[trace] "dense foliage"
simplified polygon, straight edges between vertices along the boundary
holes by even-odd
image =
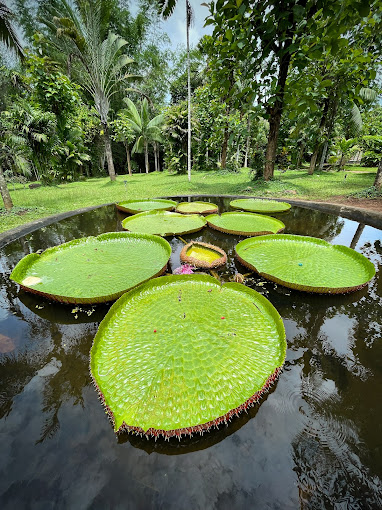
[[[382,178],[382,109],[379,102],[381,89],[378,72],[382,56],[382,8],[378,0],[337,2],[333,0],[238,1],[220,0],[210,2],[206,25],[212,28],[214,34],[202,38],[197,47],[171,49],[169,37],[160,29],[160,20],[171,15],[177,2],[142,0],[130,10],[129,3],[121,0],[55,0],[49,1],[13,0],[14,13],[0,1],[0,38],[4,52],[0,60],[0,187],[7,209],[13,206],[6,187],[18,174],[50,185],[107,174],[114,180],[115,174],[166,170],[172,173],[187,173],[189,161],[194,171],[235,172],[245,166],[253,178],[272,179],[275,167],[283,172],[309,163],[309,174],[319,170],[341,169],[353,158],[367,166],[381,166],[374,185],[379,186]],[[188,29],[192,20],[192,5],[186,1]],[[23,49],[17,34],[20,29],[22,33]]]

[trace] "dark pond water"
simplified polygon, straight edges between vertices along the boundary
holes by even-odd
[[[73,308],[51,303],[41,298],[23,293],[8,278],[13,267],[26,254],[84,236],[119,230],[124,216],[110,206],[84,214],[78,215],[37,231],[6,246],[0,253],[1,288],[0,325],[0,509],[174,509],[178,510],[213,509],[376,509],[382,507],[382,338],[381,315],[382,293],[382,231],[321,212],[293,207],[291,211],[278,216],[286,225],[286,232],[310,235],[355,248],[373,261],[379,271],[367,289],[341,297],[311,295],[287,289],[257,277],[247,280],[247,284],[265,295],[275,306],[283,318],[287,334],[288,349],[285,368],[278,382],[262,403],[230,424],[203,436],[185,440],[153,441],[126,435],[116,438],[91,383],[88,370],[90,346],[99,324],[109,306],[83,307],[75,314]],[[202,240],[222,247],[228,254],[228,266],[219,273],[225,281],[236,271],[246,272],[233,258],[235,244],[242,239],[207,229],[182,238]],[[171,269],[178,266],[182,240],[172,237]],[[228,209],[229,199],[219,201],[221,211]]]

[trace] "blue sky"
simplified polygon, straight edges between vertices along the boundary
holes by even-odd
[[[162,30],[167,33],[171,40],[172,46],[174,48],[180,44],[185,46],[186,42],[186,19],[185,0],[178,0],[175,10],[171,17],[167,20],[162,22]],[[210,26],[204,28],[205,19],[209,12],[208,8],[201,5],[203,0],[190,0],[195,16],[194,23],[190,30],[190,44],[195,46],[203,35],[213,33]],[[130,8],[132,13],[136,12],[134,6],[135,2],[132,0],[130,3]]]
[[[162,30],[166,32],[171,40],[171,46],[173,50],[179,45],[185,46],[186,42],[186,23],[185,0],[178,0],[175,10],[171,17],[167,20],[161,22]],[[195,46],[203,35],[212,33],[212,30],[210,26],[204,28],[205,18],[209,13],[209,9],[201,4],[204,0],[190,0],[194,13],[194,22],[190,30],[190,42],[191,46]],[[136,13],[138,6],[138,1],[130,0],[129,4],[132,15]],[[13,7],[12,0],[5,0],[6,5]],[[17,12],[16,15],[16,22],[17,20]]]

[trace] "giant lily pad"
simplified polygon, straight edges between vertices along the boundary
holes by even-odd
[[[148,199],[146,200],[129,200],[117,203],[116,204],[117,209],[129,213],[134,214],[147,211],[156,210],[173,210],[178,203],[172,200],[162,199]]]
[[[281,232],[285,229],[285,225],[281,221],[271,217],[259,214],[240,212],[227,212],[220,215],[214,214],[206,217],[209,226],[215,229],[226,233],[247,236],[255,236],[259,235],[277,233]]]
[[[160,236],[179,235],[198,231],[205,226],[206,222],[205,218],[198,215],[188,215],[164,211],[148,211],[126,218],[122,221],[122,225],[125,230],[136,232],[141,232],[162,235]]]
[[[180,254],[180,259],[181,261],[197,267],[208,269],[217,268],[227,263],[227,256],[225,251],[218,247],[207,243],[192,241],[184,246]]]
[[[332,245],[321,239],[294,235],[268,235],[241,241],[236,247],[236,255],[240,262],[266,278],[288,287],[309,292],[326,293],[345,293],[362,288],[373,278],[375,271],[373,264],[365,257],[352,249],[341,245]]]
[[[275,213],[287,211],[291,208],[291,205],[285,202],[279,202],[274,200],[258,199],[249,198],[247,199],[237,199],[230,202],[230,206],[233,208],[258,213]]]
[[[11,274],[11,278],[27,291],[42,295],[61,302],[70,303],[95,303],[104,302],[116,299],[129,289],[147,280],[164,272],[171,253],[171,248],[168,242],[158,236],[121,232],[103,234],[96,237],[81,238],[46,250],[41,254],[29,254],[18,263]]]
[[[192,202],[183,202],[179,203],[176,209],[177,212],[189,214],[210,214],[218,212],[218,206],[214,203],[198,201]]]
[[[116,431],[129,431],[155,436],[162,434],[166,437],[202,432],[227,421],[259,400],[278,376],[285,359],[286,349],[285,332],[281,318],[270,302],[255,291],[237,283],[220,284],[216,279],[206,275],[177,276],[171,275],[146,282],[122,296],[112,307],[100,325],[91,350],[91,371],[94,382]]]

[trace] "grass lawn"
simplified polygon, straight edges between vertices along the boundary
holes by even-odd
[[[8,214],[0,207],[0,232],[7,230],[30,221],[57,213],[73,210],[83,207],[135,198],[150,198],[162,196],[173,196],[179,194],[210,194],[214,195],[235,194],[245,194],[257,196],[314,199],[329,199],[334,196],[345,196],[371,186],[374,180],[376,168],[348,167],[345,172],[320,172],[308,177],[306,170],[293,170],[282,173],[275,171],[275,180],[268,182],[252,181],[246,171],[237,174],[217,172],[195,172],[192,176],[192,180],[189,184],[186,175],[170,175],[166,172],[145,174],[135,174],[131,177],[122,175],[118,177],[116,183],[111,183],[108,177],[90,179],[84,182],[78,182],[49,187],[30,189],[21,185],[9,185],[15,208],[14,212]]]

